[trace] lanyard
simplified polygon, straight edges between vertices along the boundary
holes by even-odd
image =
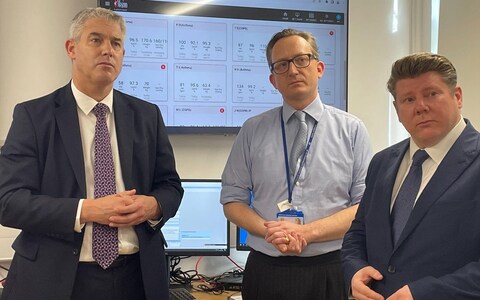
[[[286,139],[285,128],[283,114],[283,106],[280,111],[281,119],[281,124],[283,143],[284,153],[284,157],[286,169],[286,173],[288,192],[288,200],[290,204],[292,201],[292,195],[294,187],[298,180],[300,176],[302,170],[306,162],[306,158],[308,153],[316,131],[318,121],[315,121],[315,123],[309,138],[304,152],[302,156],[301,162],[296,174],[292,183],[290,180],[290,174],[288,158],[288,153]]]

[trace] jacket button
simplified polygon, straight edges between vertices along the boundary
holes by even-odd
[[[73,249],[73,250],[72,254],[76,256],[77,255],[79,254],[79,250],[77,249]]]
[[[387,271],[390,273],[395,273],[396,271],[395,266],[391,265],[389,265]]]

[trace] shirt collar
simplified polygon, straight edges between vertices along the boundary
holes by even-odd
[[[455,142],[461,134],[466,126],[463,116],[462,116],[459,121],[455,126],[440,142],[435,145],[431,147],[423,149],[426,150],[432,160],[437,164],[441,162]],[[410,140],[410,160],[412,160],[414,154],[419,148],[415,143],[411,137]]]
[[[99,102],[92,98],[82,92],[77,88],[72,79],[71,84],[72,92],[74,96],[76,102],[79,108],[83,111],[85,115],[88,115],[92,110]],[[108,95],[103,99],[100,102],[108,106],[110,112],[114,111],[113,110],[113,88]]]
[[[324,109],[323,104],[318,94],[317,94],[316,98],[304,109],[302,110],[305,112],[316,121],[318,122]],[[286,122],[288,122],[292,116],[296,111],[295,109],[284,101],[283,102],[283,117]]]

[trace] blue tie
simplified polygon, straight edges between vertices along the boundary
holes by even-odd
[[[412,164],[408,173],[399,191],[394,204],[391,215],[392,217],[392,231],[394,244],[396,244],[406,224],[414,205],[414,202],[417,196],[422,180],[422,164],[429,156],[425,150],[417,150],[414,155]]]

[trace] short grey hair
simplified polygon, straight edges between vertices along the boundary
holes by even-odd
[[[73,19],[70,28],[69,38],[74,40],[78,42],[82,33],[85,24],[87,20],[94,18],[101,18],[106,20],[111,21],[120,25],[121,31],[123,36],[121,37],[125,38],[126,32],[126,27],[124,19],[122,16],[116,13],[111,10],[99,7],[94,8],[87,8],[79,12]]]
[[[409,55],[402,58],[393,63],[390,77],[387,83],[387,88],[394,98],[396,98],[396,85],[398,81],[404,79],[415,78],[429,72],[436,72],[442,79],[452,92],[453,92],[457,84],[457,73],[455,68],[451,62],[444,56],[427,52],[421,52]]]

